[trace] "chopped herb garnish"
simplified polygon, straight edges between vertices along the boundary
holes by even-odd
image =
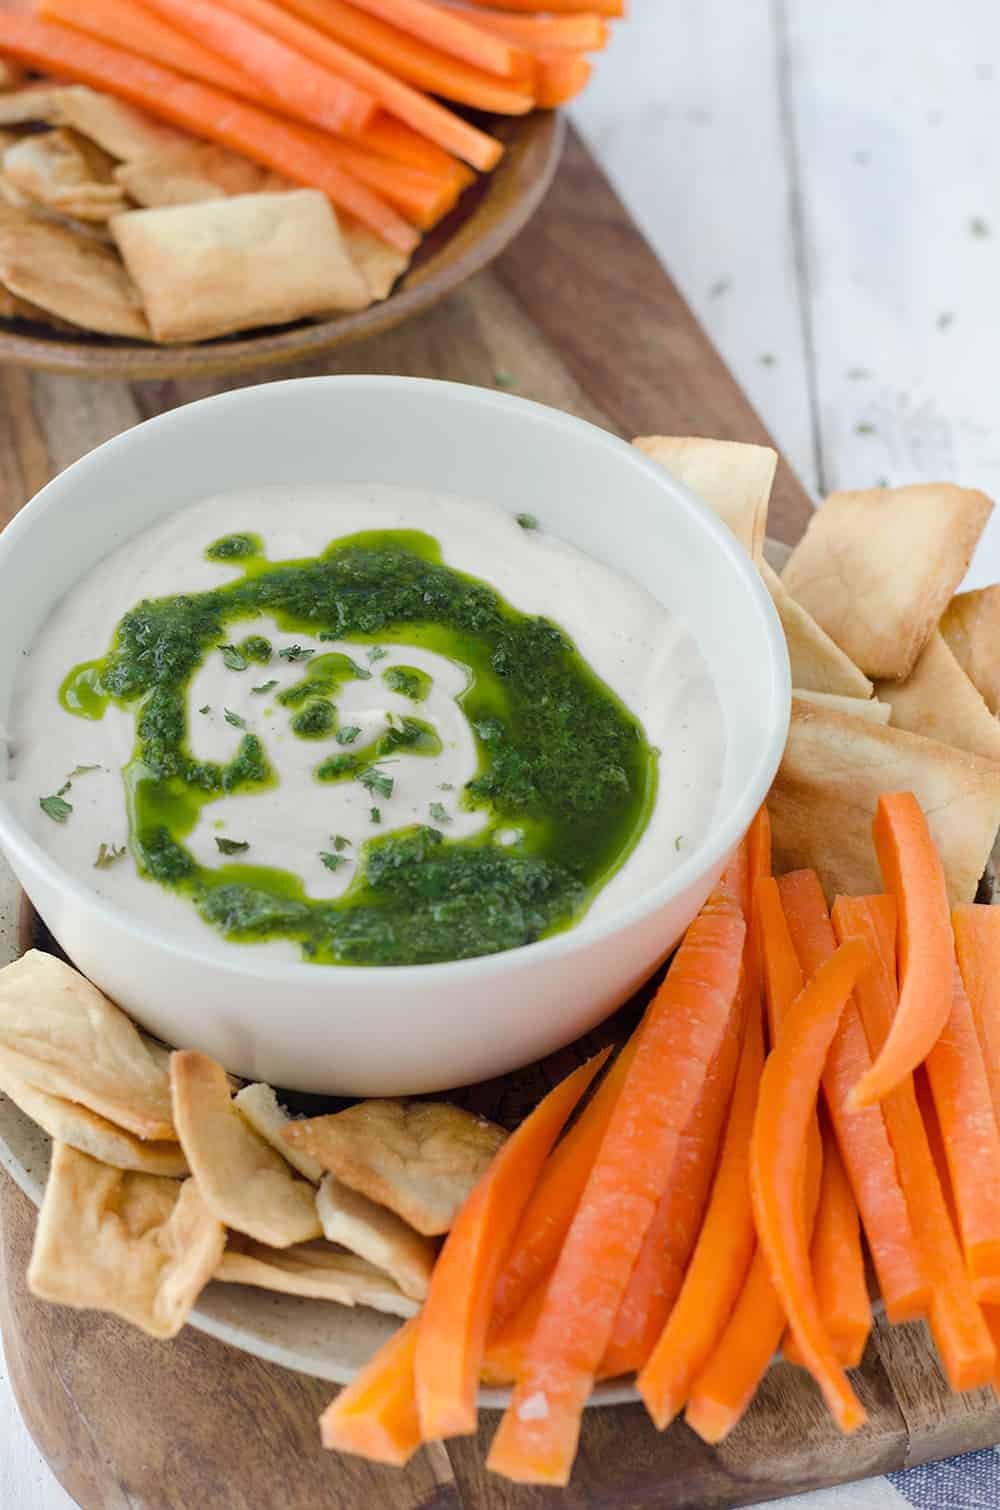
[[[246,659],[261,664],[266,664],[272,659],[272,647],[270,641],[261,635],[250,635],[241,642],[239,649]]]
[[[238,841],[216,835],[215,842],[220,852],[225,855],[231,855],[244,852],[250,848],[249,841]]]
[[[860,422],[855,427],[855,433],[862,435],[873,435],[877,433],[877,428],[872,422]]]
[[[239,649],[231,644],[219,646],[225,666],[233,671],[243,671],[247,669],[249,663]]]
[[[975,216],[970,218],[969,223],[969,230],[971,235],[980,239],[989,237],[991,233],[989,224],[982,216]]]
[[[67,779],[55,794],[57,797],[61,797],[71,789],[72,782],[68,779]]]
[[[386,657],[388,653],[382,646],[374,645],[367,650],[367,657],[370,663],[374,663]]]
[[[236,728],[242,730],[247,728],[246,721],[238,714],[228,708],[224,708],[224,717],[226,722]]]
[[[319,853],[320,859],[326,868],[332,871],[336,871],[344,864],[350,863],[348,859],[341,855],[327,851],[323,851]]]
[[[494,380],[495,386],[504,389],[516,389],[518,386],[518,380],[512,373],[502,370],[494,373]]]
[[[338,729],[335,736],[337,742],[343,745],[351,744],[354,742],[361,731],[360,726],[354,725],[346,725]]]
[[[90,772],[101,769],[100,764],[88,764],[86,765],[77,765],[69,774],[67,781],[68,782],[77,777]]]
[[[357,779],[365,788],[373,793],[385,798],[392,797],[395,780],[374,766],[369,766],[359,773]]]
[[[370,819],[372,823],[377,824],[381,823],[381,810],[376,806],[370,807]]]
[[[60,794],[56,793],[39,799],[39,804],[42,810],[55,822],[64,823],[73,809],[72,804],[66,802]],[[66,790],[65,786],[62,790]]]
[[[205,715],[209,714],[211,711],[210,705],[204,705],[198,710],[200,714]]]
[[[297,643],[279,650],[279,657],[291,661],[297,661],[306,660],[312,657],[315,653],[312,648],[305,648]]]
[[[516,521],[521,528],[527,531],[537,530],[539,526],[538,518],[531,513],[521,512],[516,515]]]
[[[429,804],[429,812],[431,817],[436,821],[442,823],[448,823],[452,821],[450,816],[442,803],[436,801]]]
[[[102,841],[99,846],[98,854],[94,864],[94,868],[103,869],[108,869],[126,854],[126,846],[106,845]]]
[[[763,353],[759,359],[762,366],[772,367],[776,365],[777,359],[773,353]]]
[[[265,683],[251,688],[251,692],[255,694],[266,694],[279,684],[277,681],[272,679]]]
[[[708,288],[708,297],[713,298],[717,298],[729,290],[731,286],[731,279],[724,277],[719,279]]]
[[[683,836],[678,834],[675,838],[674,843],[675,851],[679,851],[682,844]]]
[[[339,853],[350,846],[351,840],[340,834],[332,835],[332,840],[335,850]]]
[[[440,783],[439,784],[439,790],[446,791],[453,791],[454,787],[453,783],[445,781]]]

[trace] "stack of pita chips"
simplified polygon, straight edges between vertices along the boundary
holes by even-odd
[[[232,151],[171,129],[124,102],[86,87],[36,83],[6,89],[0,80],[0,318],[28,319],[69,331],[80,330],[163,343],[195,342],[257,327],[357,311],[388,296],[409,259],[336,210],[323,193],[299,188]]]
[[[247,1085],[237,1095],[221,1066],[198,1052],[167,1053],[141,1036],[129,1019],[86,979],[55,957],[33,950],[0,972],[0,1089],[53,1138],[52,1162],[28,1275],[33,1293],[57,1304],[114,1312],[156,1338],[172,1337],[182,1328],[203,1288],[213,1279],[410,1317],[426,1296],[440,1238],[504,1139],[502,1130],[447,1103],[364,1101],[338,1114],[293,1122],[268,1085]]]
[[[814,868],[829,895],[874,893],[882,889],[871,842],[871,823],[880,792],[911,789],[921,803],[943,861],[952,903],[974,899],[1000,826],[1000,587],[956,595],[993,506],[983,494],[944,483],[834,494],[818,509],[780,577],[763,558],[763,541],[776,456],[769,448],[693,438],[647,437],[634,442],[722,517],[752,555],[776,606],[788,644],[793,686],[791,725],[784,758],[768,800],[773,825],[776,870]]]

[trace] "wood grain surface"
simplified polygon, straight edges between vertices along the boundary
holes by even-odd
[[[887,1470],[1000,1439],[1000,1408],[986,1391],[960,1399],[947,1392],[923,1328],[877,1329],[854,1380],[870,1414],[864,1430],[848,1440],[838,1434],[808,1377],[785,1364],[772,1369],[748,1416],[718,1451],[704,1446],[682,1423],[658,1435],[639,1406],[588,1411],[572,1485],[566,1492],[518,1487],[484,1473],[484,1449],[497,1424],[495,1413],[483,1413],[479,1436],[427,1449],[405,1473],[385,1472],[319,1451],[314,1421],[330,1388],[267,1365],[188,1330],[173,1344],[155,1343],[110,1318],[53,1309],[32,1299],[23,1282],[35,1214],[7,1179],[0,1188],[0,1316],[12,1382],[27,1422],[59,1479],[86,1510],[267,1510],[450,1507],[472,1510],[542,1510],[546,1507],[701,1510],[741,1505]],[[519,392],[573,412],[620,433],[701,433],[737,439],[764,439],[760,422],[583,147],[572,139],[556,184],[530,227],[493,267],[455,292],[432,313],[321,364],[273,373],[277,377],[336,370],[409,373],[486,384],[513,378]],[[220,383],[102,383],[10,370],[0,374],[0,520],[10,517],[49,477],[94,445],[145,417],[219,389]],[[476,1088],[469,1101],[510,1122],[576,1057],[572,1047],[526,1075]],[[809,502],[793,475],[782,470],[769,529],[776,537],[794,541],[808,517]],[[616,1034],[627,1020],[621,1017],[601,1031]]]

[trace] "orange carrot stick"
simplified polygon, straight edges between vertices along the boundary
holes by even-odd
[[[939,1038],[927,1057],[925,1066],[939,1120],[968,1272],[978,1301],[1000,1302],[1000,1141],[987,1076],[969,1002],[956,964],[954,968],[954,990],[951,1013]]]
[[[948,1020],[951,1005],[953,948],[945,875],[925,818],[912,792],[884,794],[880,797],[873,826],[875,845],[885,889],[896,897],[899,915],[900,1000],[890,1033],[876,1061],[851,1092],[851,1105],[859,1108],[876,1102],[926,1058]]]
[[[442,148],[395,117],[381,111],[356,139],[356,144],[389,159],[422,169],[440,178],[456,181],[461,189],[475,180],[474,172]]]
[[[907,1076],[885,1098],[882,1105],[923,1266],[931,1284],[929,1323],[949,1381],[956,1391],[977,1387],[992,1379],[995,1363],[993,1348],[969,1282],[911,1076]],[[862,937],[876,956],[876,966],[859,981],[854,993],[872,1054],[878,1054],[891,1028],[897,1000],[895,958],[896,910],[893,897],[880,896],[856,898],[838,897],[833,906],[833,920],[837,938]]]
[[[480,171],[490,171],[503,155],[502,143],[404,82],[413,76],[399,65],[399,59],[361,47],[356,37],[361,22],[365,28],[382,28],[384,24],[334,0],[284,0],[280,6],[268,0],[219,0],[226,8],[249,19],[321,65],[337,71],[374,96],[384,109]],[[490,88],[480,87],[478,75],[472,81],[475,90],[460,95],[423,81],[419,86],[493,113],[524,114],[532,108],[534,96],[484,74]],[[420,44],[398,32],[407,45],[402,50],[408,55]],[[462,72],[467,81],[472,69],[451,62],[450,70]],[[476,99],[465,97],[474,91]]]
[[[580,53],[545,51],[537,55],[534,76],[534,91],[536,102],[541,108],[557,108],[575,98],[586,86],[592,74],[592,63]]]
[[[422,1442],[414,1389],[414,1362],[420,1318],[414,1317],[393,1334],[352,1382],[337,1395],[320,1418],[321,1437],[324,1448],[355,1454],[377,1462],[403,1467]]]
[[[767,875],[758,881],[755,890],[756,928],[767,1008],[769,1036],[772,1045],[777,1042],[784,1017],[805,984],[803,969],[792,939],[776,880]]]
[[[603,49],[608,39],[608,28],[604,19],[593,12],[588,13],[557,15],[512,15],[483,10],[463,12],[467,19],[478,27],[516,43],[520,46],[537,51],[551,50],[594,51]]]
[[[221,8],[211,0],[143,0],[163,20],[219,55],[263,85],[266,99],[279,92],[286,112],[334,133],[356,133],[369,123],[375,112],[376,98],[350,81],[318,66],[274,37]]]
[[[691,925],[639,1029],[635,1056],[546,1292],[545,1302],[511,1401],[492,1446],[488,1466],[518,1481],[566,1484],[575,1454],[582,1411],[610,1336],[614,1318],[670,1170],[682,1130],[692,1112],[712,1060],[724,1036],[737,995],[745,924],[735,893],[724,877]]]
[[[861,1244],[858,1210],[834,1135],[828,1126],[823,1133],[823,1175],[810,1258],[820,1313],[838,1362],[849,1368],[860,1364],[872,1325],[872,1314]],[[796,1350],[786,1346],[784,1352],[788,1361],[801,1362]]]
[[[545,0],[544,7],[539,5],[539,0],[469,0],[469,4],[489,6],[501,11],[532,12],[542,8],[548,13],[554,15],[578,13],[582,8],[591,13],[596,13],[603,17],[615,18],[625,16],[625,0]]]
[[[713,1060],[694,1111],[682,1133],[667,1184],[646,1234],[615,1319],[611,1336],[599,1369],[599,1377],[613,1377],[638,1370],[645,1364],[665,1324],[682,1283],[703,1220],[739,1059],[745,1002],[742,985],[723,1040]]]
[[[858,977],[870,963],[870,950],[861,940],[849,940],[818,968],[789,1013],[778,1042],[764,1066],[751,1145],[751,1193],[758,1239],[806,1365],[819,1385],[828,1406],[843,1431],[854,1431],[867,1417],[834,1354],[819,1311],[801,1219],[800,1150],[814,1114],[824,1063],[842,1012]]]
[[[887,1314],[892,1322],[913,1319],[926,1313],[931,1286],[923,1266],[881,1108],[877,1104],[857,1111],[848,1110],[851,1089],[867,1071],[871,1063],[870,1050],[857,1008],[853,1001],[844,1009],[823,1074],[823,1089],[839,1146],[866,1232]],[[799,871],[779,878],[778,887],[796,949],[805,972],[812,973],[837,947],[821,884],[815,871]],[[864,1267],[859,1239],[852,1246],[849,1231],[842,1233],[844,1274],[849,1270],[847,1289],[856,1291]]]
[[[475,1432],[477,1420],[476,1395],[497,1276],[521,1216],[548,1155],[566,1120],[611,1052],[608,1047],[572,1073],[551,1090],[500,1149],[458,1213],[434,1267],[421,1316],[414,1363],[415,1390],[423,1439],[430,1440]]]
[[[751,1262],[755,1241],[749,1186],[749,1144],[763,1063],[763,1026],[759,1000],[747,1012],[742,1049],[723,1146],[704,1223],[679,1294],[665,1326],[636,1384],[656,1427],[664,1429],[685,1404],[694,1379],[703,1368],[734,1307]]]
[[[496,1285],[490,1331],[500,1334],[550,1275],[582,1194],[636,1051],[638,1035],[632,1034],[576,1122],[552,1152],[527,1203]]]
[[[527,1297],[517,1312],[501,1326],[490,1325],[480,1376],[483,1383],[489,1385],[511,1385],[515,1383],[523,1365],[523,1361],[540,1316],[545,1300],[546,1281],[542,1280]]]
[[[89,0],[82,6],[78,0],[37,0],[35,9],[41,17],[73,26],[96,37],[238,95],[260,100],[260,92],[244,72],[132,0]]]
[[[311,135],[254,107],[140,57],[108,45],[71,28],[26,15],[0,12],[0,50],[48,73],[104,89],[173,124],[234,149],[304,185],[320,189],[387,242],[409,253],[419,244],[419,235],[384,201],[337,166]]]
[[[462,180],[457,176],[442,178],[418,168],[391,161],[347,142],[327,138],[317,141],[317,147],[324,148],[335,163],[357,180],[376,192],[420,229],[429,230],[454,206],[463,187]]]
[[[963,980],[972,1010],[980,1046],[989,1079],[995,1117],[1000,1127],[1000,908],[978,904],[961,904],[953,910],[952,918],[956,949]]]
[[[530,70],[529,60],[523,52],[501,36],[487,34],[468,22],[460,12],[438,8],[424,0],[351,0],[357,8],[395,26],[436,50],[490,73],[506,77],[518,77]]]

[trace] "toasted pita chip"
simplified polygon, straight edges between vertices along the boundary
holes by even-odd
[[[81,220],[70,215],[47,208],[23,193],[0,170],[0,202],[5,211],[9,208],[22,213],[22,222],[32,226],[41,222],[62,227],[82,237],[100,242],[106,247],[112,244],[112,238],[106,225],[99,222]],[[54,322],[56,318],[50,315],[49,320]],[[80,326],[70,326],[72,330]]]
[[[0,1090],[56,1142],[63,1143],[113,1168],[149,1173],[170,1178],[184,1178],[188,1173],[188,1167],[179,1143],[164,1141],[145,1142],[84,1107],[37,1089],[8,1074],[0,1062]]]
[[[53,123],[68,126],[95,143],[116,159],[127,161],[175,150],[191,142],[190,136],[162,123],[143,111],[115,97],[81,85],[75,85],[60,90],[54,108]]]
[[[124,163],[115,170],[115,180],[130,197],[144,207],[155,208],[194,203],[223,197],[253,193],[287,191],[292,187],[289,181],[245,157],[215,143],[190,140],[163,151]]]
[[[367,286],[347,254],[329,199],[319,191],[307,189],[286,193],[244,195],[192,205],[129,212],[114,219],[111,227],[126,264],[142,295],[155,339],[162,342],[197,341],[257,326],[286,323],[326,309],[358,310],[370,303]]]
[[[21,125],[32,123],[60,123],[60,101],[68,91],[65,86],[42,83],[36,83],[13,91],[0,93],[0,126]]]
[[[410,264],[410,256],[391,246],[360,223],[347,216],[339,216],[340,224],[345,244],[352,261],[363,276],[373,301],[382,301],[391,293],[397,281]]]
[[[1000,760],[1000,725],[938,631],[934,630],[908,678],[902,682],[887,681],[878,684],[878,695],[891,705],[893,725],[993,760]]]
[[[65,331],[77,331],[80,327],[76,327],[43,309],[19,297],[0,285],[0,319],[18,319],[48,326],[53,329]]]
[[[793,687],[793,697],[811,703],[850,715],[866,718],[873,722],[884,725],[890,722],[892,710],[889,704],[873,698],[850,697]]]
[[[248,1285],[282,1293],[335,1302],[346,1306],[363,1305],[387,1314],[407,1318],[417,1314],[419,1303],[405,1295],[391,1279],[356,1255],[339,1252],[325,1241],[303,1244],[281,1250],[231,1237],[214,1276],[221,1282]]]
[[[923,809],[942,860],[952,904],[973,900],[1000,825],[1000,765],[911,733],[793,700],[790,730],[782,764],[767,800],[773,828],[775,873],[804,867],[818,870],[828,896],[877,893],[882,887],[870,828],[880,793],[911,790]]]
[[[347,1185],[395,1212],[419,1232],[431,1237],[448,1231],[457,1212],[506,1137],[502,1129],[459,1108],[443,1103],[370,1099],[339,1113],[291,1123],[283,1134],[286,1141],[315,1158]]]
[[[313,1187],[295,1176],[287,1162],[244,1120],[234,1106],[224,1069],[210,1059],[190,1050],[173,1054],[170,1075],[175,1121],[180,1142],[204,1198],[221,1222],[277,1249],[322,1236]]]
[[[940,629],[953,654],[994,715],[1000,714],[1000,586],[992,586],[960,594],[953,598],[942,617]]]
[[[804,537],[794,551],[783,573],[784,586],[856,663],[872,678],[901,680],[907,677],[965,573],[992,509],[992,502],[982,493],[948,484],[923,485],[832,494],[812,517]]]
[[[760,573],[776,607],[785,635],[789,656],[793,685],[809,690],[859,699],[871,699],[874,685],[803,608],[791,597],[783,583],[767,562],[762,560],[759,564]]]
[[[3,172],[6,181],[28,199],[45,207],[86,221],[105,222],[126,208],[124,192],[111,178],[112,159],[84,138],[66,129],[60,128],[27,136],[5,151],[3,158]]]
[[[692,437],[649,436],[636,438],[632,444],[661,465],[718,515],[757,561],[761,558],[765,537],[769,498],[777,464],[777,454],[773,449],[751,444]]]
[[[174,1337],[184,1324],[203,1287],[215,1273],[223,1253],[225,1234],[222,1224],[212,1215],[192,1179],[181,1183],[154,1175],[114,1170],[62,1143],[55,1143],[46,1192],[39,1215],[28,1276],[30,1289],[39,1298],[77,1308],[107,1311],[126,1319],[156,1338]]]
[[[417,1232],[396,1214],[346,1185],[331,1174],[326,1174],[317,1193],[317,1209],[327,1239],[366,1260],[376,1268],[390,1275],[405,1294],[417,1300],[426,1299],[436,1254],[432,1241]]]
[[[86,1107],[142,1139],[177,1141],[172,1122],[168,1077],[150,1056],[132,1022],[81,974],[45,951],[32,950],[0,971],[0,1064],[4,1075]]]
[[[0,218],[0,281],[15,294],[83,328],[114,335],[148,339],[150,334],[138,293],[113,250],[92,239],[58,225],[40,221],[12,221]]]
[[[318,1161],[284,1141],[283,1131],[293,1121],[278,1101],[275,1091],[265,1083],[246,1085],[236,1096],[234,1102],[235,1107],[255,1131],[274,1148],[301,1174],[315,1186],[323,1179],[324,1169]]]

